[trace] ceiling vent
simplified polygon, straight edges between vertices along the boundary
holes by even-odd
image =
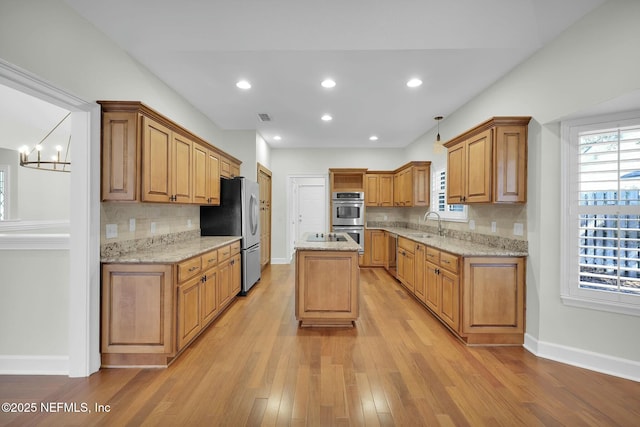
[[[271,117],[266,113],[258,113],[258,117],[261,122],[267,122],[271,121]]]

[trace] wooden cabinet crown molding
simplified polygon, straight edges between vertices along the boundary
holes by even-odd
[[[173,131],[202,144],[224,156],[233,163],[241,164],[242,161],[220,149],[167,117],[156,111],[139,101],[122,101],[100,100],[96,102],[101,105],[103,112],[121,112],[138,113],[150,118],[169,128]]]

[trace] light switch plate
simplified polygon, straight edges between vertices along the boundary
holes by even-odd
[[[497,232],[497,225],[496,221],[492,221],[491,224],[491,232]]]
[[[117,238],[118,236],[118,231],[117,224],[106,224],[106,229],[105,234],[107,239]]]
[[[151,222],[150,226],[150,230],[151,234],[155,234],[156,232],[156,224],[155,222]]]
[[[470,230],[475,230],[475,221],[473,220],[469,220],[468,225]]]
[[[131,218],[129,221],[129,231],[131,232],[135,232],[136,226],[136,222],[135,218]]]
[[[518,236],[522,236],[524,232],[522,223],[514,223],[513,234]]]

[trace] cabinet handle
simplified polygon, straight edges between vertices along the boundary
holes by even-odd
[[[193,267],[189,268],[188,271],[191,272],[195,271],[200,268],[196,266]]]
[[[212,258],[210,259],[206,262],[211,263],[217,260],[214,258]]]
[[[446,264],[450,264],[450,262],[445,260],[441,260],[442,263]]]

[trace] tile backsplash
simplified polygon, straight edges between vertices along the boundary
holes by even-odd
[[[465,232],[496,237],[527,241],[527,226],[526,205],[488,205],[468,205],[468,222],[442,221],[443,229],[453,232]],[[431,215],[426,224],[423,220],[424,215],[428,208],[386,208],[368,207],[367,212],[367,222],[391,222],[406,223],[414,227],[427,225],[438,226],[435,217]],[[522,224],[522,235],[514,235],[514,224]],[[492,231],[492,222],[496,222],[496,230]],[[472,220],[476,228],[469,228]]]
[[[101,203],[101,244],[114,243],[132,240],[143,239],[163,235],[189,232],[200,229],[200,206],[184,205],[174,205],[139,203],[109,203]],[[116,229],[117,237],[107,236],[107,224]],[[131,231],[130,226],[134,226],[135,230]]]

